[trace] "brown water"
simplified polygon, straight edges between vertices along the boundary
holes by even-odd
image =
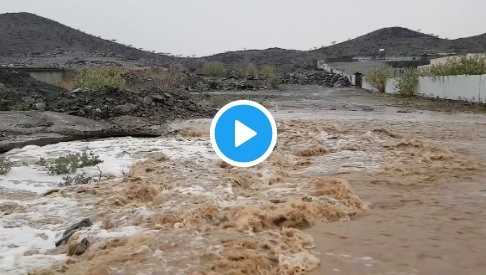
[[[486,158],[484,116],[471,114],[448,114],[423,111],[398,112],[386,102],[351,90],[328,90],[312,87],[273,94],[265,103],[274,113],[279,133],[277,148],[269,159],[259,166],[248,169],[232,168],[217,160],[200,156],[184,160],[166,157],[159,151],[145,162],[137,164],[122,182],[109,181],[99,185],[65,190],[50,196],[75,198],[85,205],[86,214],[96,221],[103,221],[102,229],[110,232],[128,226],[136,226],[149,230],[133,236],[93,240],[94,245],[82,256],[72,258],[67,264],[54,266],[51,271],[68,274],[475,274],[486,274],[486,186],[486,174],[481,164]],[[209,119],[174,123],[173,128],[186,129],[179,138],[185,142],[193,140],[208,141]],[[226,99],[257,99],[255,93],[223,95]]]
[[[375,129],[386,129],[392,133],[424,141],[429,140],[450,150],[451,156],[465,158],[475,161],[479,167],[471,172],[464,167],[457,169],[457,163],[444,163],[441,168],[433,165],[425,168],[415,164],[425,152],[418,149],[412,156],[408,165],[390,158],[389,165],[401,168],[384,175],[368,171],[338,173],[337,176],[348,181],[357,195],[369,205],[370,209],[353,217],[352,221],[321,224],[304,231],[314,237],[321,264],[309,274],[486,274],[486,197],[486,175],[481,165],[486,159],[486,131],[484,115],[458,113],[450,114],[408,109],[408,113],[397,112],[398,109],[387,107],[388,102],[373,101],[353,92],[341,94],[331,93],[322,95],[322,101],[315,99],[301,100],[293,103],[289,101],[279,102],[277,106],[288,105],[275,114],[277,119],[306,119],[339,124],[342,129],[363,131]],[[364,105],[375,109],[370,112],[339,110],[332,110],[339,106],[357,109]],[[448,109],[437,102],[433,109]],[[334,173],[326,171],[313,176],[325,176]],[[330,166],[323,162],[321,167]],[[294,111],[293,106],[301,108]],[[404,156],[398,152],[398,158]]]

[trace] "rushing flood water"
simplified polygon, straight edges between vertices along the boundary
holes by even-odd
[[[112,175],[120,178],[114,182],[121,182],[135,163],[145,160],[149,154],[162,153],[170,158],[171,162],[164,167],[174,183],[169,200],[158,206],[161,210],[155,211],[146,207],[126,208],[113,211],[109,215],[111,221],[120,225],[109,231],[102,228],[102,221],[94,221],[92,228],[83,231],[93,238],[100,239],[127,236],[142,232],[151,232],[148,228],[133,225],[132,220],[148,218],[162,211],[180,211],[202,199],[221,208],[246,207],[253,205],[265,205],[270,197],[285,199],[296,196],[304,196],[310,191],[291,182],[269,187],[285,169],[280,172],[279,163],[289,161],[295,157],[288,153],[281,156],[276,152],[276,166],[263,166],[254,171],[254,176],[244,170],[226,171],[213,165],[219,161],[211,148],[208,138],[185,138],[117,138],[84,142],[80,141],[55,144],[42,147],[30,146],[10,151],[5,157],[15,162],[15,166],[7,176],[0,177],[0,185],[5,196],[0,203],[17,209],[9,215],[3,215],[0,227],[0,274],[22,274],[29,270],[45,267],[57,262],[65,261],[68,257],[64,254],[46,255],[47,252],[55,248],[55,242],[62,236],[62,232],[72,224],[93,213],[92,199],[79,197],[42,197],[44,193],[57,187],[62,180],[62,176],[51,176],[38,162],[42,157],[47,161],[70,153],[81,152],[84,148],[96,153],[104,161],[95,167],[87,167],[78,170],[75,174],[85,173],[89,176]],[[322,130],[319,135],[314,136],[310,135],[306,142],[324,144],[338,151],[315,159],[317,166],[304,165],[299,173],[314,176],[331,171],[343,171],[379,167],[378,161],[379,157],[365,152],[341,151],[337,148],[356,142],[356,138],[343,136],[338,140]],[[271,187],[253,195],[235,194],[231,185],[232,181],[243,185],[245,181],[257,188]],[[286,139],[294,150],[308,150],[304,143],[298,142],[302,134],[290,132]],[[328,202],[339,206],[338,201],[329,198]],[[196,247],[202,243],[193,243]],[[296,160],[291,163],[297,164]]]
[[[77,200],[66,198],[47,198],[35,196],[57,187],[63,176],[51,176],[43,167],[36,164],[42,158],[49,160],[71,153],[75,153],[87,149],[98,154],[103,162],[96,167],[86,167],[78,170],[75,174],[85,173],[89,176],[98,176],[101,171],[105,175],[123,176],[135,162],[143,160],[147,153],[162,152],[174,159],[186,159],[215,158],[208,141],[189,141],[170,139],[113,138],[88,142],[81,141],[60,143],[42,147],[36,146],[27,146],[21,149],[12,150],[5,155],[10,161],[14,161],[15,165],[7,176],[0,176],[0,183],[1,191],[6,197],[19,191],[26,191],[25,200],[1,199],[0,204],[12,204],[22,208],[21,212],[3,216],[0,222],[0,274],[24,274],[29,268],[42,267],[57,261],[66,259],[65,255],[41,255],[50,249],[56,248],[54,244],[60,237],[63,231],[73,223],[78,221],[82,215],[80,209],[84,207]],[[132,234],[133,228],[128,227],[127,232],[122,235]]]
[[[54,266],[50,271],[72,274],[86,274],[90,270],[119,270],[129,274],[148,274],[165,269],[171,274],[186,274],[190,271],[212,269],[222,274],[233,272],[256,274],[262,269],[269,274],[295,274],[296,269],[314,274],[476,274],[484,265],[484,186],[484,176],[476,163],[466,157],[473,156],[481,163],[486,152],[483,141],[486,136],[483,119],[473,115],[439,115],[428,112],[400,113],[388,108],[375,108],[376,112],[302,110],[301,105],[344,105],[349,103],[347,96],[340,99],[288,102],[300,108],[275,112],[279,130],[278,147],[266,162],[251,169],[232,168],[220,162],[211,147],[207,134],[209,120],[198,120],[193,124],[204,134],[152,139],[120,138],[83,142],[69,142],[40,147],[32,146],[10,151],[6,156],[17,164],[7,176],[0,176],[0,208],[6,210],[0,221],[0,274],[25,274],[28,269]],[[103,160],[98,166],[80,169],[77,173],[113,175],[119,178],[87,186],[63,188],[57,194],[42,196],[46,192],[57,187],[63,176],[51,176],[37,163],[41,157],[49,160],[67,153],[79,152],[87,147]],[[94,242],[84,255],[77,257],[68,257],[65,250],[55,252],[55,244],[66,228],[88,216],[95,225],[81,232]],[[428,142],[425,138],[443,141],[445,145],[475,150],[468,156]],[[169,158],[164,160],[151,157],[151,153],[162,153]],[[63,267],[53,263],[75,259]],[[311,99],[321,94],[313,92]],[[121,242],[114,246],[112,239]]]

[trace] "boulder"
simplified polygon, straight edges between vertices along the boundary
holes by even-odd
[[[123,105],[119,105],[115,107],[115,111],[114,111],[116,115],[128,115],[134,113],[138,108],[138,106],[134,104],[130,103],[127,103]]]
[[[82,229],[80,228],[90,227],[93,225],[89,218],[86,218],[77,223],[75,224],[74,224],[64,231],[62,238],[55,243],[56,247],[57,247],[68,242],[69,240],[77,230]]]
[[[43,102],[39,102],[41,103],[36,103],[35,105],[36,109],[40,111],[44,111],[46,108],[46,104]]]
[[[67,255],[70,256],[75,256],[73,255],[79,256],[85,253],[88,248],[90,245],[90,243],[87,238],[83,238],[79,241],[76,241],[69,244],[68,246],[68,250]]]
[[[162,133],[164,129],[158,129],[144,128],[143,126],[135,127],[127,127],[106,122],[102,122],[61,113],[33,111],[17,112],[0,112],[0,149],[0,153],[4,153],[15,148],[21,148],[28,145],[34,145],[41,146],[54,143],[95,138],[121,137],[125,136],[142,137],[159,137]]]

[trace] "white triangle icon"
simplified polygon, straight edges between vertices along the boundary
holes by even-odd
[[[239,121],[235,119],[235,147],[238,147],[252,138],[257,135],[257,133]]]

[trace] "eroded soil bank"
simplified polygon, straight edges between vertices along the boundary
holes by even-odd
[[[77,232],[65,247],[12,254],[10,272],[46,258],[53,264],[44,274],[361,274],[482,274],[486,267],[483,259],[486,254],[485,175],[481,162],[486,159],[484,116],[469,114],[449,114],[410,110],[404,112],[374,98],[353,91],[309,88],[267,97],[263,103],[271,109],[278,123],[278,145],[271,157],[259,166],[248,169],[233,168],[219,161],[211,149],[208,132],[210,119],[203,119],[173,123],[172,128],[180,130],[178,137],[98,143],[98,151],[106,152],[108,160],[125,159],[125,168],[140,159],[124,177],[91,185],[60,189],[49,194],[12,191],[14,187],[1,199],[10,200],[10,214],[1,218],[7,227],[29,226],[35,229],[50,228],[54,231],[44,231],[49,241],[55,238],[56,232],[87,216],[95,223],[90,229]],[[77,216],[62,219],[66,213],[59,211],[49,219],[30,218],[28,213],[47,207],[43,200],[57,203]],[[88,238],[92,244],[83,255],[69,257],[65,254],[84,237]],[[26,151],[15,151],[13,156],[21,160],[33,159],[33,154]],[[254,99],[255,95],[247,92],[244,99]],[[222,94],[224,101],[235,96]]]

